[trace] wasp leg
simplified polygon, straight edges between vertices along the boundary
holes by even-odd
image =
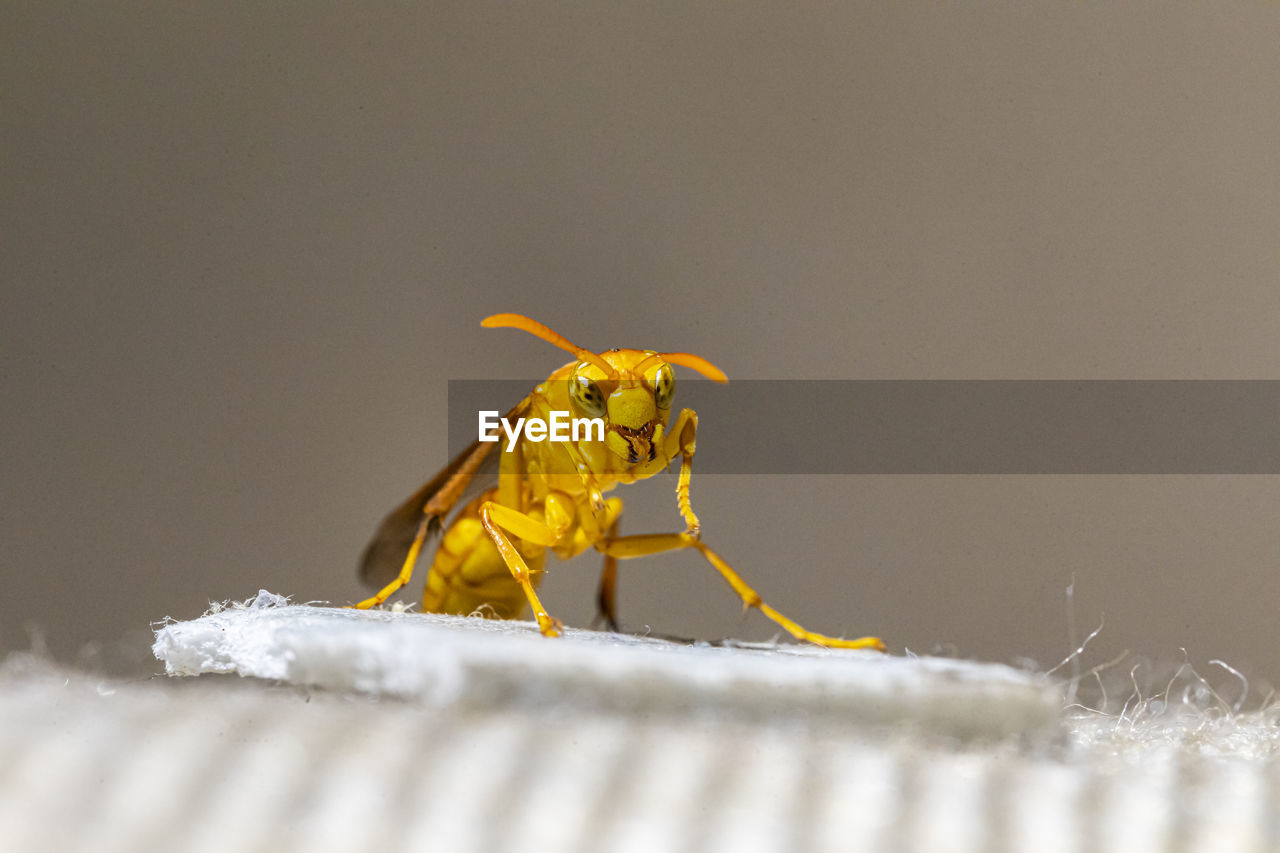
[[[678,508],[686,523],[686,533],[696,539],[700,536],[700,522],[691,505],[690,490],[692,454],[692,447],[684,451],[676,491]]]
[[[354,605],[355,609],[368,609],[382,604],[389,597],[408,583],[411,578],[415,565],[427,535],[431,518],[425,515],[419,524],[414,538],[398,576],[373,596]]]
[[[808,630],[768,605],[720,556],[694,536],[687,533],[669,534],[646,534],[621,537],[608,541],[601,546],[602,552],[620,559],[627,559],[686,548],[693,548],[699,551],[722,576],[739,596],[747,608],[754,608],[798,639],[828,648],[885,650],[885,644],[879,638],[867,637],[851,640],[831,637]]]
[[[617,538],[619,519],[624,505],[619,498],[602,499],[597,490],[589,499],[593,505],[599,500],[599,512],[585,511],[579,514],[579,527],[561,557],[568,559],[589,547],[594,547],[603,542]],[[603,622],[607,629],[616,632],[620,630],[615,614],[617,559],[605,554],[597,601],[598,612],[592,623],[593,629]]]
[[[549,547],[555,546],[563,534],[548,525],[514,509],[491,501],[485,501],[481,506],[479,514],[482,524],[494,543],[516,582],[520,585],[530,605],[541,632],[545,636],[559,636],[563,627],[561,621],[549,615],[538,598],[527,563],[503,532],[504,529],[527,541]]]
[[[700,535],[700,522],[691,505],[690,490],[692,461],[696,446],[697,414],[691,409],[683,409],[672,426],[665,443],[664,452],[668,459],[673,458],[678,451],[682,456],[676,490],[678,509],[686,525],[686,533],[696,538]]]
[[[619,632],[619,625],[616,618],[616,589],[617,557],[611,554],[605,553],[597,600],[598,614],[592,625],[602,621],[609,631]],[[607,541],[614,541],[618,539],[619,518],[615,516],[606,533]]]

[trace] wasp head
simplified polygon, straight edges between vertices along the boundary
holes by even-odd
[[[598,355],[611,369],[607,372],[593,362],[581,361],[575,367],[569,381],[570,399],[586,416],[603,418],[605,423],[605,443],[612,453],[631,464],[651,461],[657,457],[669,418],[675,389],[673,368],[654,351],[614,350]]]
[[[604,418],[606,428],[605,443],[612,453],[634,465],[654,460],[659,452],[671,409],[675,388],[673,364],[689,367],[717,382],[727,382],[727,377],[719,368],[699,356],[688,353],[660,353],[649,350],[615,349],[600,354],[579,347],[544,325],[518,314],[498,314],[482,320],[482,326],[520,328],[575,355],[578,359],[569,380],[569,395],[575,406],[586,416]]]

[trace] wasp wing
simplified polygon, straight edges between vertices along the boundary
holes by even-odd
[[[496,482],[500,456],[493,452],[501,442],[481,442],[477,440],[460,453],[441,471],[383,519],[373,537],[366,547],[360,560],[359,575],[362,582],[373,587],[383,587],[399,575],[412,544],[425,517],[428,540],[438,534],[446,517],[459,502],[466,503]],[[527,398],[508,413],[507,418],[518,418],[529,403]]]

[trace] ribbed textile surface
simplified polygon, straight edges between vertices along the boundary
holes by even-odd
[[[833,658],[822,652],[640,647],[568,637],[556,644],[509,625],[489,652],[467,652],[469,625],[409,621],[441,636],[454,631],[455,682],[447,693],[339,691],[225,676],[115,683],[14,658],[0,672],[0,848],[17,851],[439,850],[444,851],[916,851],[1273,850],[1280,847],[1280,779],[1277,773],[1275,720],[1264,715],[1187,721],[1172,715],[1161,722],[1062,715],[1060,696],[1042,680],[999,667],[944,662]],[[970,691],[987,682],[996,730],[930,728],[933,714],[910,713],[909,705],[928,705],[930,684],[953,691],[958,682]],[[588,665],[569,694],[493,690],[515,672],[534,676],[542,654],[577,656],[619,665],[611,680]],[[633,683],[618,699],[595,701],[582,684],[609,693],[630,678],[648,679],[656,693],[684,684],[679,703],[640,699]],[[767,714],[734,711],[736,701],[757,702],[776,677],[797,704],[776,697]],[[839,674],[812,690],[770,669],[780,660],[821,681],[824,667]],[[908,722],[846,712],[856,701],[878,701]],[[730,670],[731,678],[672,675],[714,665]],[[352,624],[387,630],[383,617],[370,615]],[[1048,719],[1031,712],[1046,700],[1056,703]],[[999,702],[1026,703],[1022,713],[1003,713]],[[339,631],[330,635],[326,655],[343,648]],[[698,705],[701,689],[715,700]]]

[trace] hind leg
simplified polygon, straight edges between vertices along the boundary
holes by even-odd
[[[373,596],[352,606],[357,609],[368,609],[381,605],[393,594],[406,585],[409,581],[428,532],[430,517],[424,516],[419,524],[415,535],[401,569],[396,578],[386,585],[377,593]]]
[[[623,507],[621,499],[615,497],[603,502],[603,512],[599,519],[584,513],[585,518],[577,532],[572,546],[564,556],[569,557],[587,549],[596,543],[617,538],[620,517]],[[616,616],[616,593],[617,557],[605,553],[597,599],[597,614],[592,623],[593,628],[603,623],[608,630],[618,633],[619,627]]]
[[[616,616],[616,592],[617,556],[605,553],[597,600],[598,613],[591,626],[602,622],[609,631],[618,632],[619,626]],[[607,529],[606,536],[609,541],[618,539],[619,519],[615,517]]]
[[[821,646],[835,648],[885,650],[885,644],[879,638],[865,637],[852,640],[832,637],[807,630],[769,605],[720,556],[694,536],[687,533],[673,534],[646,534],[622,537],[606,542],[601,550],[618,558],[626,559],[691,547],[698,550],[729,584],[742,600],[746,608],[754,608],[798,639]]]

